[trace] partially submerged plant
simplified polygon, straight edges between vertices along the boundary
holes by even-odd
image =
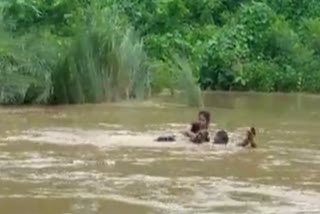
[[[182,90],[184,92],[183,95],[186,102],[189,106],[194,107],[203,107],[203,99],[201,94],[201,90],[195,79],[193,75],[192,69],[186,58],[182,58],[177,55],[173,55],[174,61],[174,68],[177,74],[177,83],[178,89]]]

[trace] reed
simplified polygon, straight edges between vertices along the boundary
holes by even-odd
[[[148,64],[147,55],[145,54],[142,40],[138,37],[132,28],[115,12],[108,8],[102,10],[94,8],[88,12],[85,22],[79,29],[71,45],[70,50],[66,55],[65,59],[53,75],[54,92],[53,94],[55,103],[87,103],[111,101],[133,98],[144,98],[148,95],[148,91],[150,87],[149,79],[150,71]]]
[[[173,55],[174,63],[173,69],[174,68],[177,75],[176,76],[176,84],[178,88],[178,89],[183,91],[182,96],[187,105],[191,107],[202,107],[204,106],[203,99],[199,85],[197,84],[197,80],[194,78],[191,65],[189,63],[186,58],[181,57],[177,55]]]

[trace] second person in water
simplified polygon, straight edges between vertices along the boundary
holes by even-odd
[[[190,130],[183,132],[184,135],[189,138],[191,142],[196,143],[210,142],[209,132],[208,131],[210,123],[210,113],[206,111],[201,111],[198,113],[198,117],[197,121],[192,123],[191,126]]]

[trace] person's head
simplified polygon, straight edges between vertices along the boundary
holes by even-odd
[[[215,135],[213,144],[214,143],[215,144],[227,144],[229,140],[229,138],[227,132],[223,130],[219,130]]]
[[[201,128],[208,128],[208,127],[210,123],[210,113],[207,111],[200,111],[198,114],[198,120],[200,124]]]

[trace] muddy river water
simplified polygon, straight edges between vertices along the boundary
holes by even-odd
[[[205,95],[206,108],[212,113],[212,128],[224,128],[232,131],[239,127],[254,125],[258,133],[257,140],[258,146],[256,150],[193,145],[184,141],[173,143],[157,143],[152,140],[159,134],[183,130],[196,115],[197,109],[189,108],[174,102],[176,99],[161,97],[145,102],[127,102],[111,104],[47,107],[0,107],[0,214],[7,214],[145,214],[196,213],[251,214],[299,214],[320,213],[320,97],[308,95],[217,93]]]

